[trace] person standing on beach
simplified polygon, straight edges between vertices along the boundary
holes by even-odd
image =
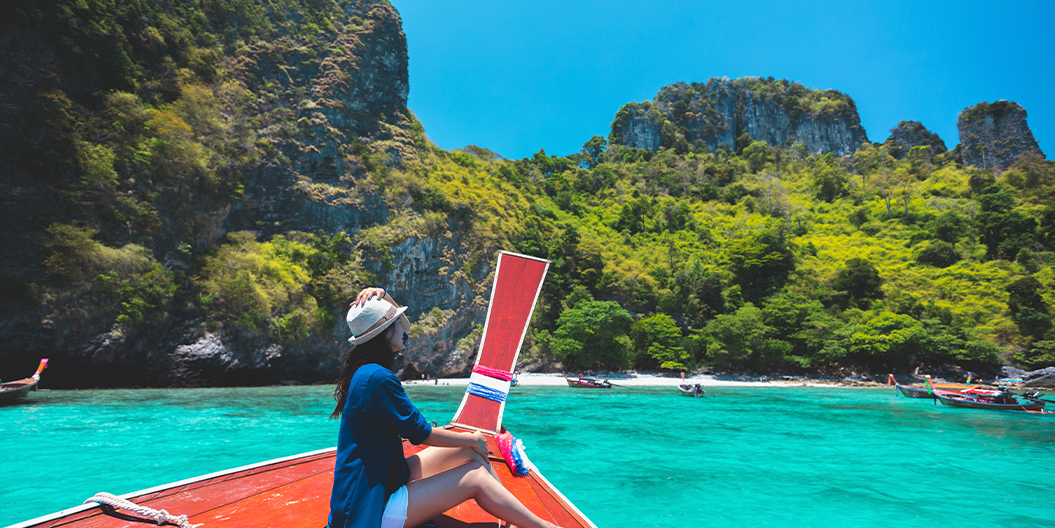
[[[404,310],[381,288],[367,288],[358,294],[347,315],[353,348],[348,353],[334,392],[337,405],[330,419],[340,419],[328,528],[396,528],[417,526],[470,499],[475,499],[482,509],[517,526],[551,528],[556,526],[537,517],[503,486],[489,461],[486,437],[479,432],[463,433],[432,427],[409,399],[392,370],[396,353],[405,347],[410,326]],[[410,457],[404,457],[401,436],[416,445],[431,446]]]

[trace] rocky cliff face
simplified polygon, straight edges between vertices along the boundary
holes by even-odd
[[[229,327],[217,331],[191,303],[130,330],[113,325],[113,317],[61,309],[62,300],[8,302],[9,293],[33,289],[27,282],[44,275],[42,264],[45,253],[39,226],[78,218],[62,211],[69,187],[77,184],[78,166],[42,163],[41,155],[56,158],[76,136],[54,126],[68,116],[94,118],[95,92],[129,89],[106,76],[109,66],[92,63],[112,44],[89,45],[70,36],[66,28],[49,28],[47,10],[1,24],[0,49],[6,76],[0,87],[0,143],[5,169],[0,176],[7,193],[0,229],[5,251],[0,256],[0,367],[21,376],[21,364],[49,355],[53,360],[46,376],[48,387],[229,385],[332,382],[339,370],[348,333],[341,313],[329,336],[279,341],[264,332]],[[171,247],[186,239],[202,251],[222,241],[225,233],[250,229],[263,239],[291,231],[352,234],[387,221],[391,208],[365,179],[390,167],[413,168],[425,140],[422,129],[406,106],[408,93],[407,48],[398,13],[386,2],[339,2],[344,17],[329,30],[303,36],[251,40],[215,61],[226,77],[209,87],[215,94],[235,94],[217,104],[238,104],[217,113],[241,119],[257,133],[237,150],[258,152],[258,160],[240,165],[234,158],[218,170],[239,173],[240,192],[223,199],[194,190],[159,210],[161,223],[190,215],[193,221],[167,231],[167,242],[124,235],[124,242],[151,243],[163,265],[189,271],[188,263],[171,256]],[[474,358],[474,326],[483,322],[491,271],[487,262],[468,270],[457,227],[431,237],[412,236],[392,247],[390,260],[367,254],[362,262],[400,301],[412,303],[409,313],[418,334],[400,366],[406,375],[448,376],[466,372]],[[124,29],[132,43],[119,43],[132,57],[142,45],[136,38],[164,40],[145,18]],[[18,156],[19,137],[32,137],[33,159]],[[162,101],[176,86],[150,84]],[[138,178],[134,171],[117,167],[120,178]],[[149,199],[142,187],[128,187],[128,194],[143,193],[143,204]],[[73,19],[92,16],[78,7]]]
[[[810,153],[818,154],[831,152],[840,156],[852,154],[867,139],[852,99],[834,90],[825,91],[811,90],[795,83],[754,78],[735,79],[712,79],[706,83],[678,83],[662,88],[654,100],[641,103],[629,103],[620,110],[612,124],[610,143],[655,151],[662,147],[684,150],[700,148],[735,150],[741,138],[767,142],[772,146],[790,146],[801,143]]]
[[[377,6],[361,14],[363,22],[341,33],[331,45],[321,48],[273,46],[261,41],[228,62],[250,90],[278,94],[277,100],[260,109],[266,124],[277,127],[282,116],[278,109],[293,111],[298,135],[278,145],[283,156],[263,165],[247,179],[245,198],[236,204],[225,224],[226,230],[253,230],[267,235],[292,230],[335,232],[354,232],[363,226],[386,222],[388,209],[375,193],[357,190],[356,180],[365,176],[367,165],[404,166],[418,162],[411,132],[414,119],[406,106],[409,89],[407,48],[398,14],[387,6]]]
[[[935,133],[930,132],[922,123],[914,121],[901,121],[891,132],[890,136],[884,143],[888,148],[891,155],[898,159],[903,159],[914,147],[929,147],[928,155],[934,155],[943,153],[947,151],[944,141]]]
[[[1016,103],[1002,100],[991,104],[983,102],[963,110],[957,120],[962,158],[965,164],[986,168],[1009,167],[1016,159],[1025,154],[1043,155],[1026,122],[1026,111]]]

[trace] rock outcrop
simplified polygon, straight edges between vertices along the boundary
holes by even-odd
[[[250,90],[277,93],[277,99],[261,109],[262,119],[271,126],[282,126],[283,112],[295,111],[296,135],[277,146],[283,155],[263,165],[246,179],[244,199],[238,202],[223,227],[228,230],[251,230],[267,235],[292,230],[334,232],[355,232],[362,226],[387,222],[387,207],[375,193],[356,190],[356,180],[365,176],[367,165],[407,166],[418,163],[412,132],[415,119],[406,106],[409,91],[407,46],[398,12],[384,5],[362,11],[362,24],[350,24],[331,45],[315,48],[283,48],[260,41],[229,61],[230,67]]]
[[[990,169],[999,167],[1006,168],[1021,156],[1026,154],[1043,155],[1026,122],[1027,113],[1018,103],[1002,100],[991,104],[983,102],[963,110],[960,114],[957,121],[960,143],[960,151],[964,164]]]
[[[922,123],[915,121],[901,121],[895,128],[891,129],[891,135],[884,143],[891,155],[898,159],[903,159],[914,147],[928,147],[928,155],[932,156],[948,151],[944,142],[936,133],[930,132]]]
[[[811,90],[797,83],[752,77],[733,80],[713,78],[706,83],[678,83],[662,88],[653,101],[627,104],[617,113],[609,139],[614,144],[655,151],[662,147],[682,150],[706,148],[713,152],[720,147],[729,150],[743,147],[747,139],[766,142],[772,146],[790,147],[799,144],[812,154],[834,153],[839,156],[851,155],[868,138],[861,125],[855,104],[851,98],[835,90]]]

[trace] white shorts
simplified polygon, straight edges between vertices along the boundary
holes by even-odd
[[[408,500],[408,491],[406,486],[402,486],[391,495],[386,504],[382,517],[381,528],[403,528],[407,518]]]

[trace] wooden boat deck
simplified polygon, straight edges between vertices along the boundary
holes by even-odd
[[[213,474],[128,494],[121,496],[139,505],[166,511],[173,515],[187,515],[191,524],[204,523],[205,527],[248,528],[281,526],[289,528],[318,528],[326,524],[333,478],[335,448],[318,451]],[[506,487],[527,507],[538,516],[565,528],[595,526],[536,471],[525,477],[514,477],[499,454],[493,437],[488,437],[492,456],[490,460]],[[10,528],[42,528],[65,527],[90,528],[143,528],[144,524],[157,525],[155,521],[131,513],[92,503],[19,524]],[[439,528],[496,528],[506,524],[483,510],[470,499],[431,521]],[[426,448],[404,441],[404,453],[409,456]]]

